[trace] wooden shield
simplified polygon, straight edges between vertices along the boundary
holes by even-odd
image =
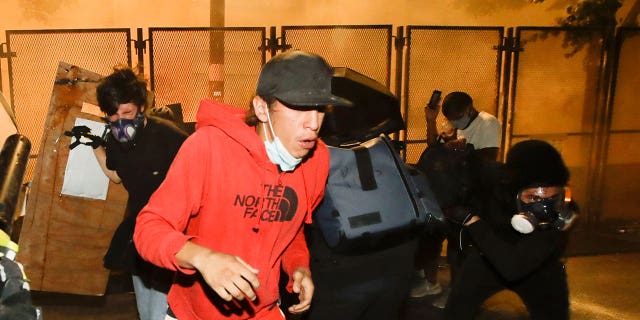
[[[72,137],[65,136],[64,132],[73,129],[77,117],[100,122],[99,116],[81,111],[84,102],[97,106],[95,90],[102,76],[67,63],[60,62],[57,72],[31,188],[27,199],[26,212],[20,233],[19,242],[20,250],[16,259],[23,264],[33,290],[89,295],[104,295],[110,271],[103,267],[103,257],[108,247],[112,235],[124,215],[128,195],[122,185],[109,182],[106,200],[99,200],[65,195],[61,193]]]

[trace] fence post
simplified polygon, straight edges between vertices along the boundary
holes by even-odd
[[[143,32],[142,28],[137,28],[137,39],[133,40],[134,44],[135,51],[138,59],[137,67],[138,71],[138,73],[143,74],[144,72],[144,54],[146,51],[146,40],[143,39]]]

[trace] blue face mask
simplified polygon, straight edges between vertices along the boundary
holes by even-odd
[[[302,161],[302,158],[296,158],[290,154],[277,136],[276,136],[271,123],[269,112],[267,112],[268,122],[274,140],[271,142],[268,141],[268,136],[264,123],[263,126],[264,133],[266,140],[264,141],[267,154],[271,162],[279,166],[281,171],[293,171],[298,164]]]
[[[137,132],[142,124],[144,120],[144,116],[142,113],[138,113],[134,119],[125,119],[121,118],[117,120],[110,123],[111,132],[113,136],[118,142],[122,143],[133,142]]]

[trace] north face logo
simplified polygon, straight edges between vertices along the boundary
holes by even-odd
[[[273,222],[280,221],[292,221],[298,206],[298,200],[296,192],[290,187],[279,185],[263,185],[264,191],[263,196],[251,195],[237,195],[233,205],[237,206],[241,206],[245,208],[243,218],[255,218],[257,215],[263,221]]]

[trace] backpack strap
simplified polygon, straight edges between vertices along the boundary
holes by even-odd
[[[361,186],[363,191],[373,190],[377,188],[377,185],[373,171],[372,163],[370,154],[368,148],[361,146],[359,146],[352,149],[355,155]]]

